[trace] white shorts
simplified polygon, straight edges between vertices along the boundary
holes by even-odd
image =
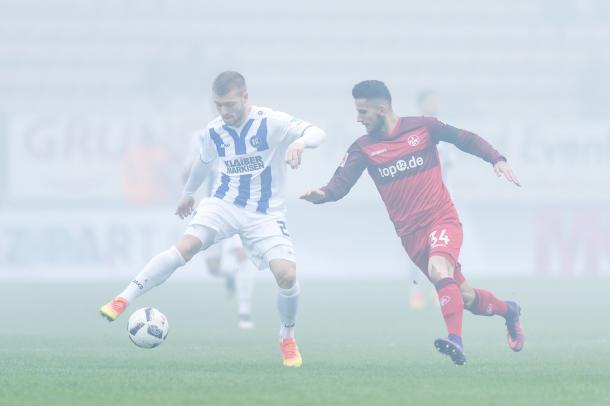
[[[198,206],[196,213],[186,230],[184,234],[194,236],[203,241],[204,227],[210,228],[216,231],[214,243],[224,240],[238,234],[245,250],[252,262],[260,269],[266,269],[272,259],[284,259],[296,262],[296,257],[292,241],[286,227],[285,217],[281,214],[264,214],[250,211],[213,197],[203,199]]]

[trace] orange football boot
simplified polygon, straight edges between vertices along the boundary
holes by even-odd
[[[296,342],[297,341],[293,338],[280,339],[280,350],[282,355],[283,361],[283,365],[287,367],[291,367],[296,368],[301,367],[303,361]]]
[[[128,304],[127,300],[121,297],[117,297],[106,304],[100,308],[100,314],[109,321],[111,322],[117,319],[125,310]]]

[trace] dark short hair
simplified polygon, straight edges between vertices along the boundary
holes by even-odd
[[[368,99],[382,99],[387,101],[391,104],[392,99],[389,91],[387,87],[383,82],[376,80],[365,80],[355,85],[352,90],[352,94],[355,100],[361,98]]]
[[[246,85],[245,78],[239,73],[235,71],[224,71],[217,76],[213,83],[212,87],[215,94],[219,96],[223,96],[230,92],[232,89],[246,90]]]

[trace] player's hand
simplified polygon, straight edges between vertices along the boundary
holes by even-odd
[[[288,148],[285,156],[285,160],[287,164],[289,164],[292,169],[296,169],[300,166],[303,152],[305,148],[305,144],[302,140],[298,139],[291,144],[290,144]]]
[[[502,160],[497,162],[494,166],[494,170],[498,177],[502,177],[503,176],[509,181],[520,187],[520,183],[507,162]]]
[[[182,219],[184,219],[194,213],[194,198],[192,197],[183,197],[179,203],[175,213],[177,215]]]
[[[315,189],[307,192],[300,196],[300,199],[302,199],[310,202],[316,204],[322,203],[324,202],[326,197],[326,193],[321,189]]]

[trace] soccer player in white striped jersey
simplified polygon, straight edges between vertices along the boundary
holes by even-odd
[[[101,314],[110,321],[115,320],[135,298],[163,282],[177,269],[199,252],[222,240],[238,233],[252,261],[261,269],[269,267],[278,285],[277,305],[280,321],[280,348],[284,367],[300,367],[303,361],[293,334],[300,291],[296,273],[296,257],[285,220],[285,184],[287,164],[294,170],[300,166],[304,149],[318,147],[327,136],[320,128],[286,114],[266,108],[252,106],[249,101],[245,80],[241,74],[227,70],[216,78],[213,85],[214,101],[220,116],[208,124],[206,132],[201,134],[201,157],[194,163],[176,212],[183,219],[194,213],[194,194],[214,164],[218,163],[220,174],[213,197],[202,200],[183,237],[172,247],[153,258],[136,276],[124,291],[100,309]]]

